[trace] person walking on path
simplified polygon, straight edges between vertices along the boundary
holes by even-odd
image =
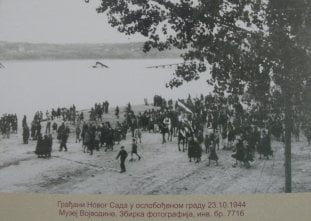
[[[133,159],[133,155],[134,153],[137,157],[138,155],[138,161],[139,159],[140,161],[141,157],[137,152],[137,144],[136,139],[133,139],[132,146],[131,157],[130,161],[131,161],[135,160]]]
[[[122,173],[126,172],[125,163],[126,157],[127,159],[128,154],[126,150],[124,150],[124,146],[121,146],[121,149],[118,154],[116,158],[117,161],[119,157],[120,159],[120,167],[121,169],[120,173]]]

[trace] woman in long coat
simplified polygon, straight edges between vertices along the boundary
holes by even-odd
[[[210,145],[209,144],[210,151],[209,158],[208,156],[209,161],[208,165],[209,167],[210,163],[211,160],[216,161],[216,165],[218,165],[218,157],[216,151],[216,145],[217,141],[214,133],[213,133],[209,135]]]
[[[244,146],[243,141],[239,136],[238,139],[236,146],[236,153],[231,156],[235,159],[236,159],[236,164],[235,162],[234,166],[237,166],[239,160],[239,162],[244,162],[245,157]]]
[[[87,148],[90,153],[90,155],[93,155],[93,152],[95,148],[95,128],[94,126],[90,126],[86,133],[87,138],[88,136]]]
[[[260,160],[261,158],[261,157],[263,154],[265,158],[266,156],[266,159],[268,159],[270,158],[268,157],[273,155],[273,152],[271,148],[271,138],[269,134],[264,130],[262,133],[262,137],[258,146],[258,151],[260,155]]]
[[[44,144],[43,139],[41,133],[39,133],[37,137],[38,138],[37,141],[36,148],[35,152],[39,158],[43,156],[44,152]]]

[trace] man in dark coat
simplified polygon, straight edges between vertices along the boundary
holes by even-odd
[[[44,137],[42,143],[42,154],[44,158],[52,157],[51,156],[51,151],[52,149],[51,144],[52,146],[51,141],[49,135],[44,135]]]
[[[201,161],[202,151],[201,145],[200,144],[197,138],[195,136],[194,140],[194,144],[193,142],[194,148],[194,157],[196,161],[194,162],[199,163]]]
[[[81,135],[82,143],[82,147],[85,147],[86,145],[85,139],[87,130],[88,130],[88,126],[85,122],[82,127]]]
[[[87,148],[89,151],[91,156],[92,154],[93,156],[93,152],[95,148],[95,126],[92,125],[90,126],[89,127],[86,133],[87,133],[88,139]]]
[[[27,119],[25,114],[22,121],[22,127],[25,128],[23,127],[27,126]]]
[[[36,153],[38,157],[42,157],[44,153],[44,147],[43,138],[40,132],[38,135],[38,137],[36,147],[35,153]]]
[[[115,115],[118,119],[119,117],[119,113],[120,111],[118,105],[115,110]]]
[[[57,132],[57,139],[60,140],[61,140],[62,135],[64,130],[65,130],[65,125],[66,124],[62,123],[61,126],[58,127]]]
[[[208,134],[206,134],[204,140],[205,151],[207,154],[210,150],[211,142],[211,140]]]
[[[191,137],[189,137],[188,150],[188,154],[189,162],[193,161],[192,160],[193,157],[194,159],[195,151],[195,144],[194,139],[191,135]]]
[[[268,157],[273,155],[273,152],[271,148],[271,139],[269,134],[264,130],[262,133],[262,137],[258,146],[258,151],[260,155],[260,159],[261,159],[261,155],[265,155],[263,156],[267,158],[265,159],[269,159],[270,158]]]
[[[49,134],[47,139],[48,151],[48,157],[51,157],[52,148],[53,144],[53,139],[51,134]]]
[[[59,151],[62,151],[63,147],[64,148],[66,152],[67,150],[67,145],[66,145],[69,135],[70,130],[69,129],[67,125],[65,128],[61,130],[60,141],[60,147]]]
[[[32,140],[36,140],[36,128],[34,120],[31,125],[31,136]]]
[[[108,125],[107,136],[106,147],[105,151],[109,150],[107,149],[113,150],[114,142],[114,130],[109,126],[111,125]]]
[[[36,127],[37,133],[36,131],[36,136],[38,136],[38,134],[41,134],[41,127],[42,129],[40,121],[38,122],[37,123]]]
[[[29,137],[30,135],[30,131],[28,126],[26,124],[23,128],[23,142],[24,144],[28,144]]]
[[[245,153],[244,149],[245,149],[243,141],[241,137],[239,136],[237,136],[236,151],[232,156],[236,161],[236,163],[232,166],[236,166],[238,165],[238,161],[240,162],[244,162],[245,157]]]
[[[126,157],[127,159],[128,154],[126,150],[124,150],[124,146],[121,146],[121,149],[118,154],[116,158],[117,161],[120,156],[120,166],[121,170],[120,173],[122,173],[126,172],[125,163]]]

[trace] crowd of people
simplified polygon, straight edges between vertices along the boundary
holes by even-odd
[[[271,115],[264,120],[261,112],[254,112],[254,109],[248,110],[243,104],[238,96],[221,97],[209,94],[209,95],[193,99],[180,100],[176,102],[173,109],[172,102],[163,102],[159,109],[152,109],[135,115],[132,111],[128,111],[126,118],[126,122],[133,136],[135,130],[141,130],[155,133],[160,132],[162,135],[162,144],[172,140],[172,137],[177,137],[178,143],[178,150],[181,151],[181,144],[183,153],[187,148],[188,157],[191,162],[193,158],[197,163],[201,161],[201,157],[203,153],[203,147],[205,147],[205,152],[208,153],[209,165],[211,161],[215,161],[217,166],[219,158],[217,154],[221,142],[223,150],[231,150],[235,152],[232,156],[236,162],[233,167],[240,163],[246,167],[250,167],[250,162],[254,161],[256,151],[259,155],[259,159],[262,159],[262,155],[266,160],[273,156],[273,151],[271,147],[271,139],[282,140],[284,132],[281,122],[280,116]],[[155,96],[155,101],[159,102],[161,97]],[[304,133],[308,139],[308,133]]]
[[[53,120],[58,118],[62,118],[63,121],[75,122],[77,116],[76,109],[75,105],[73,105],[68,108],[60,108],[52,109],[51,112],[47,111],[46,114],[46,119]]]
[[[118,122],[117,122],[114,128],[111,126],[110,122],[101,122],[91,121],[89,122],[84,122],[81,130],[80,125],[77,125],[76,130],[76,142],[81,141],[84,148],[84,152],[88,152],[91,156],[94,150],[98,150],[104,147],[105,151],[109,150],[113,150],[115,143],[120,143],[121,140],[126,138],[127,126]]]
[[[69,108],[57,108],[45,113],[45,118],[40,110],[35,113],[30,130],[25,115],[22,122],[23,132],[23,143],[27,145],[30,138],[37,142],[35,153],[40,157],[51,157],[54,133],[59,144],[59,151],[68,151],[67,142],[72,131],[75,135],[75,142],[80,143],[86,153],[93,155],[94,150],[98,151],[102,148],[106,151],[113,151],[115,145],[126,139],[129,132],[132,142],[131,161],[135,154],[140,161],[141,157],[138,153],[138,143],[142,143],[142,133],[160,133],[162,138],[162,144],[176,141],[178,151],[187,153],[190,162],[200,163],[203,154],[207,154],[208,166],[213,160],[217,166],[219,162],[219,151],[230,151],[234,152],[231,156],[235,162],[232,166],[242,165],[249,168],[254,160],[257,151],[260,159],[268,159],[274,155],[271,145],[271,140],[275,139],[279,141],[283,140],[284,129],[282,123],[282,115],[273,113],[266,116],[255,108],[249,108],[243,101],[244,97],[234,96],[224,97],[210,94],[192,99],[189,95],[187,99],[175,101],[175,105],[172,100],[167,101],[157,94],[154,98],[154,104],[141,112],[133,111],[130,102],[124,110],[124,117],[120,119],[120,110],[118,105],[114,111],[116,119],[103,121],[103,115],[109,113],[109,102],[98,103],[90,110],[88,121],[84,117],[85,112],[78,112],[74,104]],[[6,137],[9,131],[17,131],[17,115],[5,115],[0,120],[1,131]],[[300,127],[310,143],[311,137],[311,127],[297,121],[294,125],[296,135],[299,139]],[[125,171],[124,161],[121,166],[121,171]],[[45,129],[43,132],[41,124],[45,122]]]
[[[109,103],[110,102],[106,101],[101,104],[99,103],[95,103],[94,107],[91,108],[90,115],[90,121],[95,121],[101,119],[102,119],[102,115],[104,114],[108,114],[109,110]]]
[[[17,115],[15,114],[4,114],[0,119],[0,127],[1,133],[4,139],[5,138],[10,138],[10,136],[11,132],[16,133],[17,133],[18,127],[18,122]]]

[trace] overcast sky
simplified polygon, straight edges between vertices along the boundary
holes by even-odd
[[[44,43],[109,43],[118,42],[143,41],[143,37],[137,36],[133,37],[125,36],[109,26],[107,20],[103,14],[98,14],[95,9],[99,4],[99,0],[92,0],[87,4],[82,0],[0,0],[0,41],[21,42]]]

